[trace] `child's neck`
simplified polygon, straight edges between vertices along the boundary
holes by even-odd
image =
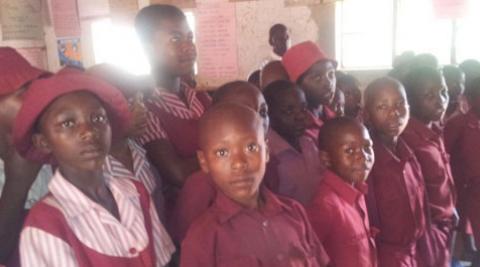
[[[117,160],[124,165],[127,169],[133,173],[134,173],[134,169],[133,162],[132,153],[128,145],[128,138],[126,137],[118,140],[114,142],[112,142],[112,146],[110,150],[110,154]]]
[[[416,116],[414,116],[414,118],[423,124],[428,128],[431,129],[433,125],[434,122],[430,120],[426,119],[423,119]]]
[[[160,70],[154,70],[154,71],[156,86],[160,87],[168,91],[173,92],[175,93],[180,91],[181,85],[181,79],[180,77],[166,74],[164,71]]]
[[[378,134],[379,137],[381,141],[386,147],[388,149],[393,153],[396,154],[397,151],[398,137],[392,137],[381,134]]]

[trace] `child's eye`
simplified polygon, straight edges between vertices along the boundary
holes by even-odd
[[[250,152],[257,152],[259,149],[259,145],[255,143],[252,143],[247,146],[247,150]]]
[[[218,157],[224,157],[228,156],[228,150],[226,149],[219,149],[215,151],[215,155]]]
[[[104,115],[95,115],[92,120],[93,122],[100,123],[105,123],[107,121],[107,117]]]
[[[75,123],[74,122],[73,120],[66,120],[62,122],[61,121],[61,126],[64,128],[69,128],[73,127]]]
[[[266,108],[267,107],[263,107],[259,110],[259,114],[262,118],[266,118],[268,116],[268,112]]]
[[[352,148],[347,148],[345,151],[346,153],[350,155],[354,153],[354,149]]]

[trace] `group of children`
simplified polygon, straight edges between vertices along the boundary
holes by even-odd
[[[228,266],[246,266],[431,267],[450,266],[455,233],[464,237],[465,243],[472,235],[471,250],[480,242],[480,153],[480,79],[451,66],[445,68],[444,75],[436,67],[411,63],[398,79],[383,76],[369,84],[362,95],[358,82],[353,76],[336,72],[337,62],[326,55],[314,42],[306,41],[282,51],[282,59],[265,64],[259,74],[259,86],[240,80],[226,83],[210,95],[187,84],[184,77],[190,77],[196,54],[192,33],[181,10],[171,5],[152,5],[140,10],[134,22],[152,68],[151,80],[132,77],[110,66],[102,65],[83,70],[68,67],[56,73],[35,69],[11,48],[0,48],[1,71],[0,76],[0,156],[3,161],[6,181],[0,200],[0,260],[8,266]],[[23,205],[41,166],[53,171],[46,195],[31,208],[25,218]]]

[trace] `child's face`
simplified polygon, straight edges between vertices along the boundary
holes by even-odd
[[[196,49],[193,40],[193,34],[186,21],[184,18],[171,18],[162,20],[162,26],[155,32],[151,46],[154,63],[169,75],[181,76],[188,75],[191,71],[196,58]]]
[[[304,93],[300,90],[296,88],[289,90],[284,90],[279,93],[280,94],[275,101],[272,102],[274,103],[270,109],[270,115],[273,129],[283,137],[289,140],[296,140],[305,133],[308,115],[307,114],[307,105]]]
[[[47,153],[52,153],[62,170],[83,171],[97,171],[101,169],[106,157],[109,152],[111,143],[111,130],[106,111],[97,97],[90,93],[86,92],[73,92],[60,97],[51,103],[40,118],[39,123],[40,133],[33,134],[33,142],[36,147]]]
[[[446,83],[448,90],[450,101],[450,103],[457,103],[459,96],[463,94],[465,90],[465,75],[466,74],[462,73],[461,74],[451,78],[452,79],[446,79]]]
[[[409,118],[409,107],[403,87],[391,86],[386,86],[376,90],[371,97],[372,98],[366,106],[367,115],[366,119],[377,133],[381,136],[389,140],[393,140],[401,134],[407,125]]]
[[[335,92],[335,96],[332,105],[333,105],[333,109],[337,116],[341,116],[340,117],[345,115],[345,96],[343,92],[339,90],[338,90]]]
[[[209,173],[217,186],[223,192],[230,198],[239,203],[246,206],[250,206],[258,201],[258,189],[264,175],[266,162],[268,161],[268,156],[265,139],[265,134],[260,123],[253,121],[249,123],[241,122],[241,120],[228,120],[218,121],[215,126],[216,131],[211,131],[206,138],[201,151],[198,152],[199,161],[203,171]]]
[[[429,122],[439,121],[444,115],[448,105],[449,97],[445,82],[443,77],[437,77],[440,79],[431,79],[423,83],[421,88],[415,93],[414,99],[411,104],[411,108],[412,116],[414,116],[421,121],[425,123],[431,123]]]
[[[330,105],[332,102],[335,94],[336,82],[335,69],[331,61],[321,61],[316,63],[306,72],[300,85],[304,91],[306,95],[307,100],[311,108],[315,108],[321,105]]]
[[[366,128],[359,124],[352,124],[351,126],[343,127],[341,132],[335,136],[328,148],[326,161],[329,168],[347,182],[350,183],[358,183],[366,180],[374,163],[373,143]]]
[[[356,113],[361,107],[361,92],[357,85],[353,84],[344,84],[340,85],[339,83],[338,88],[344,93],[345,99],[345,112],[348,116],[349,115]]]

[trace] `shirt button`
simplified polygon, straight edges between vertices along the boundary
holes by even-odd
[[[136,248],[130,248],[129,251],[131,254],[136,254],[137,252]]]

